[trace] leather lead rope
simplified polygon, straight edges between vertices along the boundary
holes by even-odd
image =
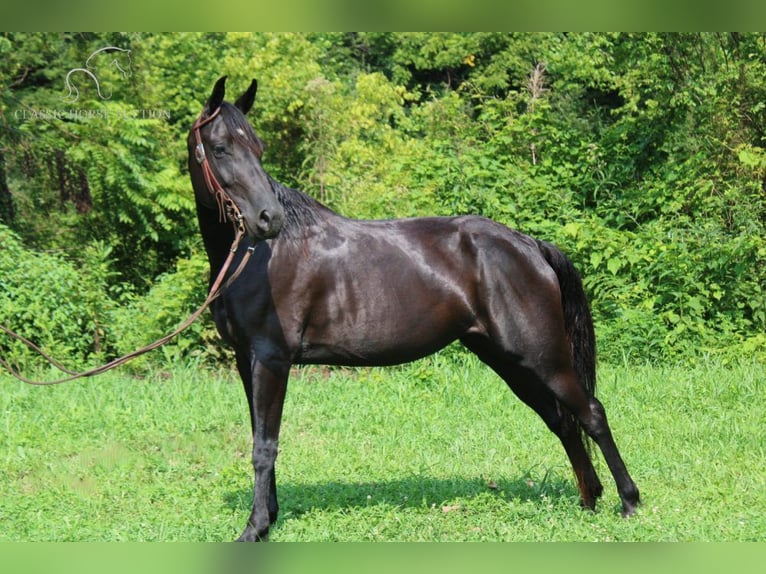
[[[113,360],[101,366],[80,372],[75,372],[67,368],[44,352],[32,342],[0,324],[0,330],[10,337],[19,341],[40,355],[56,368],[68,374],[69,376],[49,381],[40,381],[27,378],[16,370],[4,359],[0,356],[0,363],[11,375],[25,383],[38,386],[51,386],[83,378],[96,376],[120,366],[167,343],[191,325],[209,306],[239,275],[244,269],[253,251],[253,247],[249,248],[242,261],[230,278],[224,284],[223,280],[233,260],[238,245],[243,235],[238,233],[227,258],[205,300],[201,306],[171,333],[137,350]]]

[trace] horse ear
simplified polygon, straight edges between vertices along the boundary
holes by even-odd
[[[255,98],[257,90],[257,80],[253,79],[248,89],[239,97],[235,103],[235,106],[241,110],[245,115],[249,112],[253,105]]]
[[[219,108],[223,102],[225,94],[225,83],[228,76],[222,76],[216,83],[211,94],[210,98],[207,103],[206,107],[208,114],[213,112]]]

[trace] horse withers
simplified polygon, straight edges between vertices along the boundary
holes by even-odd
[[[235,258],[250,257],[237,280],[211,305],[215,322],[222,337],[234,350],[249,405],[253,438],[254,494],[251,514],[239,540],[254,541],[266,538],[278,512],[275,466],[280,425],[290,369],[295,363],[361,366],[390,365],[416,360],[458,340],[498,373],[521,400],[535,410],[560,440],[574,470],[583,507],[593,509],[603,489],[586,448],[588,437],[598,445],[614,478],[625,516],[633,513],[639,502],[639,491],[630,476],[613,439],[602,404],[595,397],[595,340],[592,318],[579,275],[567,257],[554,246],[479,216],[431,217],[363,222],[343,217],[307,195],[274,181],[260,164],[264,146],[244,116],[255,102],[256,80],[234,104],[225,102],[225,77],[219,80],[189,136],[189,166],[200,228],[211,267],[211,279],[217,276],[240,225],[253,244],[239,247]],[[231,210],[238,212],[234,227],[226,219]],[[224,210],[220,194],[233,206]]]

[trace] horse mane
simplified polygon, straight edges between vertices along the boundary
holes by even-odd
[[[297,239],[304,236],[310,227],[317,225],[328,215],[334,215],[333,211],[305,193],[288,187],[269,177],[272,187],[278,200],[283,208],[285,218],[279,234],[279,238],[292,239]]]

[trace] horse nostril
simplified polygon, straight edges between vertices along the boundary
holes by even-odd
[[[258,215],[255,224],[255,226],[262,236],[267,238],[275,236],[280,230],[282,226],[283,216],[280,209],[272,210],[263,209]]]
[[[258,227],[263,230],[267,230],[269,229],[272,218],[271,214],[266,210],[262,210],[258,217]]]

